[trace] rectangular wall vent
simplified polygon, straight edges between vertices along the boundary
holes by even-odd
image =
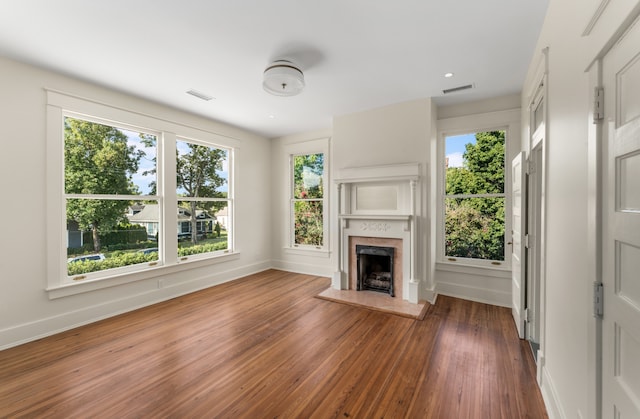
[[[206,101],[211,101],[209,100],[215,99],[213,97],[198,91],[192,89],[185,92],[187,93],[194,96]]]
[[[469,85],[465,85],[447,89],[444,89],[443,92],[444,94],[448,94],[461,91],[464,90],[471,89],[475,86],[472,84],[467,84]]]

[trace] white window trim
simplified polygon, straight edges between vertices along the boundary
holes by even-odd
[[[46,200],[47,292],[51,299],[87,292],[128,283],[170,273],[238,258],[238,254],[234,251],[233,238],[229,239],[229,250],[179,258],[177,254],[177,241],[168,240],[164,243],[162,263],[154,266],[138,265],[105,271],[98,275],[87,275],[87,279],[73,282],[67,274],[66,257],[66,230],[64,188],[64,145],[63,120],[66,115],[100,121],[115,121],[114,126],[139,127],[146,132],[157,133],[164,146],[158,148],[158,163],[165,170],[163,179],[157,181],[165,191],[158,194],[159,205],[169,208],[177,207],[175,175],[175,157],[176,138],[197,138],[200,143],[227,148],[230,152],[229,170],[230,182],[229,194],[231,229],[231,237],[234,233],[233,222],[233,179],[235,158],[240,145],[239,140],[187,125],[154,117],[149,115],[50,89],[45,89],[47,97],[47,161]],[[164,231],[170,231],[168,227],[177,225],[177,211],[165,211],[160,221],[165,226]]]
[[[330,239],[329,220],[330,207],[329,196],[329,175],[330,171],[329,152],[329,138],[322,138],[303,142],[285,145],[284,149],[288,166],[287,173],[287,190],[286,197],[289,210],[286,228],[287,244],[284,251],[291,254],[304,255],[328,256]],[[321,152],[324,156],[323,177],[323,185],[324,189],[323,198],[323,246],[301,245],[294,245],[294,239],[293,221],[294,217],[291,201],[292,202],[293,179],[292,172],[293,168],[292,157],[298,155],[316,154]]]
[[[437,121],[438,127],[436,162],[437,171],[436,182],[436,192],[437,196],[436,209],[436,269],[459,271],[456,267],[483,268],[483,270],[492,269],[502,271],[511,269],[510,244],[509,246],[511,226],[511,171],[509,170],[511,145],[519,143],[520,133],[520,109],[475,114],[466,116],[442,119]],[[505,202],[505,261],[489,261],[467,258],[458,258],[454,261],[450,260],[445,254],[444,244],[445,240],[444,216],[445,160],[445,137],[478,132],[498,131],[496,130],[505,130],[505,188],[504,192]],[[462,268],[462,271],[467,272],[467,268]]]

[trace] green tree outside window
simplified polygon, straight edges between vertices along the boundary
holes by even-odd
[[[505,131],[476,132],[474,141],[467,142],[462,158],[462,164],[456,167],[447,161],[444,205],[445,219],[445,256],[500,261],[504,261],[505,215],[504,180],[505,176]],[[446,141],[453,137],[447,137]]]
[[[323,211],[324,187],[323,183],[324,163],[324,156],[321,152],[316,154],[300,155],[293,156],[293,191],[294,235],[294,245],[306,245],[319,247],[323,246]]]

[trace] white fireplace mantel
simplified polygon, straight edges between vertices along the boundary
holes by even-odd
[[[420,177],[420,166],[416,163],[360,167],[340,169],[336,180],[338,191],[339,233],[338,238],[338,260],[332,283],[334,289],[349,289],[349,237],[367,237],[397,239],[402,240],[403,270],[402,286],[403,292],[401,298],[417,304],[419,299],[419,280],[415,277],[417,256],[416,207],[416,190]]]
[[[339,169],[334,182],[338,184],[353,183],[387,181],[419,180],[419,175],[420,167],[419,163],[404,163],[406,164],[385,165],[356,167]]]

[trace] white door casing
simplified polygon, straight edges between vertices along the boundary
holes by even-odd
[[[538,347],[541,342],[540,330],[541,324],[541,238],[542,227],[541,223],[542,203],[542,183],[543,179],[542,172],[543,144],[539,142],[529,155],[528,161],[527,192],[527,245],[525,250],[527,254],[526,262],[526,305],[528,313],[525,334],[525,338]]]
[[[523,245],[523,241],[526,225],[526,172],[525,168],[526,162],[525,152],[521,152],[513,159],[511,164],[512,180],[512,224],[511,245],[512,251],[511,255],[512,271],[512,313],[517,329],[520,338],[524,338],[525,328],[525,324],[524,311],[526,302],[525,299],[525,283],[524,285],[526,271],[525,256],[525,249]]]
[[[602,350],[602,388],[603,394],[602,417],[623,418],[640,417],[640,24],[637,20],[603,59],[603,82],[605,94],[605,126],[603,132],[606,142],[604,163],[603,222],[603,270],[604,302]]]

